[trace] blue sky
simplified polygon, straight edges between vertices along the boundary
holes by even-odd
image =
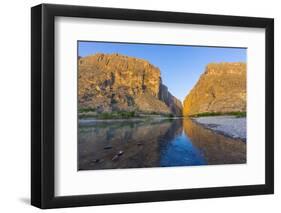
[[[97,53],[119,53],[125,55],[144,59],[160,69],[163,83],[167,86],[170,92],[180,100],[183,101],[186,96],[196,83],[200,76],[204,71],[206,66],[208,63],[231,62],[246,62],[246,54],[247,50],[244,48],[228,48],[214,47],[192,46],[167,45],[151,44],[138,44],[122,43],[100,42],[90,42],[78,41],[78,55],[83,57],[89,55]]]

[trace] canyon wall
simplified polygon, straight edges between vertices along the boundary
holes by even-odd
[[[246,111],[246,63],[212,63],[207,65],[205,72],[201,75],[197,83],[186,97],[184,101],[183,114],[185,116],[197,115],[201,113],[212,112],[216,113],[217,112],[221,113],[234,112],[242,112]]]
[[[79,109],[88,108],[92,109],[98,112],[127,111],[135,111],[145,113],[169,114],[178,115],[182,115],[182,107],[181,102],[174,97],[168,90],[166,86],[162,84],[160,70],[145,60],[126,56],[118,54],[96,54],[85,57],[78,58],[78,88]]]

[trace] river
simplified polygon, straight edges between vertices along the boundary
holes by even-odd
[[[118,120],[79,123],[78,146],[78,170],[118,169],[119,168],[139,168],[160,167],[183,166],[216,165],[225,164],[241,164],[246,163],[246,143],[238,139],[233,139],[217,133],[211,130],[207,129],[187,118],[178,118],[174,119],[124,120]]]

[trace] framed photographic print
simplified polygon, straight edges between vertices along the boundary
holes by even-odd
[[[51,208],[143,202],[267,194],[273,194],[274,188],[274,20],[269,18],[261,18],[170,12],[43,4],[31,8],[31,37],[32,41],[31,86],[32,90],[31,191],[31,204],[41,208]]]

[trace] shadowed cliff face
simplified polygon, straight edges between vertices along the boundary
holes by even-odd
[[[160,70],[144,60],[125,56],[117,54],[97,54],[78,59],[79,79],[79,89],[78,93],[79,99],[79,108],[90,108],[94,109],[98,112],[108,112],[124,110],[125,111],[153,112],[167,114],[172,113],[176,115],[181,115],[182,107],[180,102],[168,92],[164,93],[162,91],[161,75]]]
[[[220,112],[224,113],[231,112],[246,111],[246,63],[221,63],[219,64],[209,64],[204,72],[195,86],[184,100],[184,106],[183,113],[185,116],[197,114],[207,112]]]
[[[180,116],[182,115],[182,103],[169,92],[167,86],[166,86],[163,84],[161,84],[160,87],[159,95],[159,99],[163,101],[169,108],[173,114]]]

